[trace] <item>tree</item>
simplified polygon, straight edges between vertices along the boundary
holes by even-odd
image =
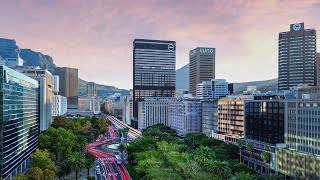
[[[123,128],[123,132],[125,141],[125,143],[127,143],[128,135],[128,133],[130,129],[128,127],[124,127],[126,128]]]
[[[55,155],[57,161],[63,160],[67,158],[71,153],[76,142],[77,138],[70,130],[67,130],[63,128],[58,128],[58,129],[51,127],[48,128],[48,129],[42,132],[39,136],[39,141],[38,139],[39,145],[39,149],[44,150],[44,149],[48,149],[49,151]]]
[[[43,173],[41,168],[37,167],[35,167],[28,169],[28,171],[26,173],[26,177],[27,175],[28,180],[42,180],[43,178]]]
[[[86,170],[87,168],[87,174],[89,177],[90,168],[94,166],[95,156],[92,154],[91,153],[87,153],[85,159],[86,159],[85,166]]]
[[[242,159],[242,153],[243,141],[239,139],[238,138],[237,143],[239,149],[240,163],[242,162],[241,157]]]
[[[43,179],[46,180],[54,180],[55,174],[54,172],[48,169],[45,169],[43,172]]]
[[[48,169],[54,172],[54,174],[57,170],[57,167],[56,167],[54,162],[50,159],[50,154],[48,150],[41,150],[37,149],[32,155],[31,153],[31,159],[30,166],[36,168],[34,167],[39,167],[43,172],[46,169]]]
[[[213,150],[206,146],[200,146],[198,149],[193,152],[193,155],[195,162],[196,160],[198,164],[202,166],[203,166],[206,161],[212,159],[216,159],[215,152]]]
[[[81,152],[75,152],[71,154],[68,159],[68,165],[70,166],[71,170],[75,171],[76,173],[76,180],[78,179],[78,172],[82,170],[85,166],[85,159],[82,154]]]
[[[249,164],[252,169],[252,159],[253,147],[254,147],[252,142],[248,142],[247,145],[247,151],[249,151],[250,155],[250,163]]]
[[[27,175],[26,177],[23,173],[19,172],[17,175],[12,178],[12,180],[28,180]]]
[[[231,173],[231,169],[229,167],[227,162],[223,161],[211,160],[207,160],[204,164],[205,169],[209,172],[218,176],[219,177],[224,178],[222,179],[227,179],[228,177]]]
[[[266,163],[267,169],[267,174],[269,170],[269,168],[268,166],[270,165],[267,164],[270,159],[270,153],[263,151],[262,153],[261,151],[260,157],[263,162]]]
[[[236,173],[234,177],[233,176],[232,180],[256,180],[257,178],[256,176],[251,174],[247,172],[248,173],[242,172],[238,173]]]
[[[57,175],[59,179],[60,180],[61,178],[66,176],[71,173],[71,170],[68,164],[68,161],[60,161],[57,163],[58,167],[58,171]]]

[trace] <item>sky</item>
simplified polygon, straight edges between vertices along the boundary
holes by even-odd
[[[15,39],[20,48],[29,48],[52,56],[56,65],[79,68],[79,77],[85,80],[115,86],[119,88],[132,89],[132,43],[135,38],[170,40],[176,41],[176,66],[177,70],[189,62],[189,50],[198,47],[211,47],[216,48],[216,78],[223,78],[230,82],[242,82],[277,78],[277,55],[277,44],[279,32],[289,31],[290,23],[305,22],[305,28],[314,28],[319,31],[320,17],[320,0],[261,0],[257,1],[203,0],[188,1],[184,0],[141,0],[137,1],[127,0],[37,0],[2,0],[0,7],[0,37],[4,38]]]

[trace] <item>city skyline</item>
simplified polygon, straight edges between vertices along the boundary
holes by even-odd
[[[188,63],[189,50],[204,46],[216,48],[216,78],[223,78],[230,82],[241,82],[253,80],[263,80],[277,77],[278,47],[278,33],[288,31],[290,24],[304,22],[307,28],[318,28],[317,20],[313,18],[320,15],[320,3],[316,1],[300,2],[302,1],[232,2],[219,3],[210,1],[192,2],[173,2],[159,1],[130,3],[126,2],[120,2],[90,1],[90,3],[82,1],[75,2],[71,1],[9,1],[2,4],[0,8],[0,20],[5,28],[1,28],[1,37],[15,39],[21,48],[29,48],[52,56],[56,65],[79,68],[79,77],[83,79],[127,89],[132,89],[132,41],[136,38],[167,40],[174,40],[177,44],[177,69]],[[15,8],[15,14],[10,12]],[[200,17],[198,12],[202,13]]]

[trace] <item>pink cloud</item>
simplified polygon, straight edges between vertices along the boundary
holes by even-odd
[[[226,78],[230,81],[241,81],[265,79],[277,77],[277,38],[279,32],[289,30],[289,24],[304,21],[307,28],[312,27],[317,28],[320,7],[317,1],[257,1],[124,1],[107,1],[103,0],[81,1],[76,0],[54,1],[45,1],[41,2],[30,0],[26,1],[9,1],[0,7],[0,21],[5,28],[0,29],[1,36],[9,38],[15,38],[20,46],[50,54],[54,59],[56,64],[60,66],[70,66],[79,68],[80,77],[129,89],[132,85],[132,42],[135,38],[168,39],[177,41],[177,68],[188,63],[188,51],[198,46],[208,46],[216,48],[216,70],[218,78]],[[15,9],[14,14],[10,9]]]

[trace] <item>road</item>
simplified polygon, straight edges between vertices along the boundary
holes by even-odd
[[[140,137],[142,133],[138,130],[131,127],[125,123],[113,116],[107,115],[106,114],[106,118],[112,122],[114,126],[115,125],[118,128],[127,128],[125,127],[129,128],[129,130],[128,134],[129,138],[134,139],[138,138]]]
[[[87,145],[86,149],[97,157],[98,160],[96,164],[98,163],[101,174],[96,178],[103,180],[130,180],[131,178],[129,174],[123,165],[115,158],[115,154],[111,152],[109,152],[105,150],[101,147],[103,144],[111,144],[113,139],[117,138],[117,134],[114,129],[110,126],[109,125],[108,130],[109,137],[108,140],[106,134],[100,137],[98,141],[91,143]]]

